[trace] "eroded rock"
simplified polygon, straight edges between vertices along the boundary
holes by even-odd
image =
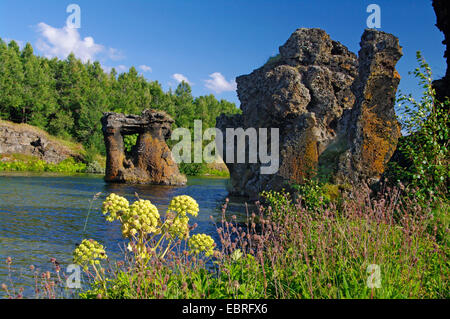
[[[319,173],[333,182],[358,182],[362,180],[376,180],[383,173],[385,165],[395,150],[400,131],[394,110],[394,98],[400,78],[394,67],[402,55],[397,37],[377,30],[365,30],[361,40],[361,49],[358,57],[337,41],[333,41],[325,31],[318,29],[301,29],[295,31],[284,45],[280,47],[280,55],[252,73],[237,78],[237,92],[241,103],[242,115],[222,116],[217,118],[217,126],[225,134],[227,128],[280,128],[280,166],[277,174],[265,175],[260,173],[261,164],[244,164],[226,163],[231,173],[231,194],[255,197],[264,189],[280,189],[286,182],[299,183]]]
[[[21,154],[38,157],[40,159],[48,163],[56,164],[70,157],[80,160],[80,155],[73,151],[68,147],[57,141],[45,132],[35,127],[24,124],[17,124],[0,120],[0,154],[8,155],[17,154]]]
[[[186,177],[179,172],[178,167],[173,158],[170,150],[166,143],[171,134],[171,126],[174,121],[165,112],[152,110],[145,110],[140,116],[134,115],[127,115],[111,112],[105,113],[101,120],[107,155],[105,180],[109,182],[172,185],[184,185],[186,182]],[[125,155],[123,136],[134,134],[139,134],[136,145],[133,147],[130,157]]]

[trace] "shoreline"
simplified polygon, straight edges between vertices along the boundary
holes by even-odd
[[[51,177],[74,176],[86,176],[102,178],[104,177],[104,174],[88,173],[76,172],[78,173],[66,172],[61,172],[39,171],[30,171],[4,170],[0,170],[0,177],[17,176],[27,177],[28,176],[42,176]],[[216,175],[206,173],[208,174],[194,175],[188,175],[187,178],[204,178],[225,179],[229,179],[229,176]]]

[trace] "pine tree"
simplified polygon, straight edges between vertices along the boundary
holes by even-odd
[[[21,110],[23,102],[22,97],[23,91],[22,87],[24,79],[24,76],[22,68],[22,63],[20,57],[20,51],[19,47],[15,41],[11,41],[6,49],[5,48],[1,49],[0,64],[0,88],[1,86],[0,95],[0,112],[5,115],[6,119],[18,122],[22,121]]]

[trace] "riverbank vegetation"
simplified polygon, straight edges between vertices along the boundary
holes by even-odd
[[[13,154],[9,156],[0,156],[0,171],[13,171],[44,172],[69,173],[83,173],[87,172],[87,167],[85,163],[77,162],[71,157],[58,163],[48,163],[36,157],[30,156],[26,156],[22,154]],[[3,159],[8,159],[4,161]]]

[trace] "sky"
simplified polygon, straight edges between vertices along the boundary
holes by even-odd
[[[353,52],[358,53],[361,35],[367,27],[368,5],[374,3],[381,8],[381,30],[399,37],[404,55],[397,65],[397,69],[402,77],[400,90],[418,97],[420,93],[416,79],[407,73],[417,67],[416,51],[420,50],[432,68],[435,79],[445,75],[446,67],[444,57],[443,34],[435,27],[436,19],[430,0],[314,0],[157,0],[129,0],[125,1],[103,0],[35,0],[0,0],[0,37],[5,41],[16,40],[22,47],[27,41],[32,44],[36,53],[43,56],[64,58],[72,51],[83,61],[98,60],[107,71],[114,67],[120,74],[133,66],[149,80],[157,80],[165,89],[174,88],[183,80],[191,84],[193,96],[213,94],[219,99],[225,99],[240,104],[236,92],[236,77],[251,72],[265,63],[269,57],[277,54],[279,46],[283,45],[296,29],[303,27],[324,29],[331,37],[345,45]],[[73,11],[65,12],[70,4],[77,4],[80,8],[80,29],[67,28],[66,21]]]

